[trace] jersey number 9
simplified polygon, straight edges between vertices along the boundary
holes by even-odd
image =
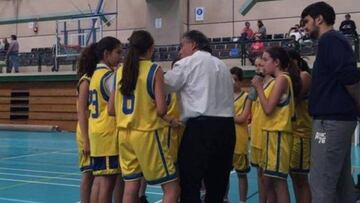
[[[98,96],[98,94],[96,90],[90,90],[89,93],[89,103],[92,107],[91,111],[90,111],[92,119],[93,118],[98,118],[99,114]]]

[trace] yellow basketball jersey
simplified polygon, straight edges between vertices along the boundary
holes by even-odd
[[[121,85],[120,83],[122,76],[122,72],[121,68],[117,71],[116,78],[115,100],[116,122],[118,128],[125,128],[143,131],[152,131],[161,128],[166,127],[167,123],[162,119],[158,116],[156,108],[154,93],[154,80],[157,69],[158,70],[159,66],[153,63],[149,60],[141,60],[139,63],[139,73],[135,89],[132,96],[125,96],[121,94],[120,89]]]
[[[115,117],[109,116],[107,108],[107,103],[109,99],[109,93],[106,87],[106,80],[110,77],[113,72],[107,67],[103,64],[98,64],[98,66],[94,73],[90,82],[89,91],[89,111],[90,115],[89,120],[89,132],[91,152],[92,156],[105,156],[116,155],[117,149],[116,151],[117,144],[113,143],[116,136],[116,130]]]
[[[261,129],[268,131],[281,131],[285,132],[292,133],[292,119],[294,118],[295,114],[295,108],[293,91],[292,84],[290,77],[286,74],[281,75],[285,76],[288,82],[288,88],[286,98],[278,103],[275,108],[271,115],[265,115],[264,120],[262,126],[264,127]],[[266,98],[270,98],[271,91],[266,91],[265,94]]]
[[[296,119],[294,123],[293,121],[293,132],[294,136],[298,136],[304,138],[310,138],[312,133],[312,119],[308,112],[308,102],[307,97],[304,98],[297,102],[295,109],[296,111]]]
[[[169,94],[167,98],[168,109],[167,114],[169,116],[172,118],[176,118],[176,119],[180,120],[180,116],[181,116],[180,112],[180,108],[177,97],[176,93],[171,93],[173,94]]]
[[[252,102],[252,106],[251,113],[252,111],[251,128],[251,145],[252,147],[261,148],[262,144],[261,138],[262,134],[262,127],[261,127],[263,123],[265,118],[265,114],[262,109],[259,99],[258,97],[256,100]],[[268,83],[264,88],[265,95],[272,91],[272,87],[273,88],[275,83],[273,78]]]
[[[235,124],[236,136],[236,143],[234,153],[237,154],[247,154],[248,146],[248,141],[249,137],[248,132],[248,127],[247,122],[242,123],[244,124]],[[247,97],[248,94],[243,91],[234,101],[234,110],[235,116],[238,116],[242,114],[244,110]]]
[[[85,73],[80,79],[77,84],[77,94],[79,94],[79,91],[80,85],[82,82],[86,82],[90,83],[90,79],[92,78],[88,77]],[[77,142],[82,144],[83,143],[83,139],[80,128],[79,123],[78,121],[76,131],[76,138]],[[78,109],[78,103],[77,101],[76,106]]]

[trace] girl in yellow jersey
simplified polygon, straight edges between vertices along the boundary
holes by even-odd
[[[142,176],[145,178],[148,184],[161,184],[164,192],[163,202],[168,203],[173,203],[177,202],[179,190],[175,166],[167,147],[162,138],[166,136],[168,123],[161,118],[166,114],[166,105],[164,87],[163,71],[158,65],[151,62],[151,58],[154,48],[154,41],[151,35],[146,31],[140,30],[133,33],[129,39],[129,51],[124,63],[124,66],[117,71],[116,77],[114,94],[112,94],[111,102],[114,101],[114,105],[110,105],[109,112],[116,114],[116,124],[118,132],[120,156],[120,163],[123,177],[125,181],[124,202],[129,203],[136,203],[138,199],[138,193]]]
[[[90,64],[92,60],[88,60],[88,57],[94,49],[94,45],[91,45],[82,51],[79,61],[79,65],[78,74],[81,77],[77,85],[77,93],[78,97],[77,104],[77,110],[78,122],[76,132],[76,138],[78,146],[79,164],[82,175],[80,187],[80,194],[81,202],[86,203],[90,203],[90,198],[91,190],[93,179],[92,170],[90,162],[90,144],[88,132],[89,104],[88,100],[89,96],[89,88],[90,80],[94,72],[96,67]]]
[[[275,76],[275,83],[271,91],[267,94],[264,94],[263,81],[257,77],[252,80],[252,84],[255,88],[258,94],[259,100],[263,110],[266,116],[262,125],[262,131],[263,135],[262,146],[263,151],[262,160],[260,164],[264,171],[264,178],[265,192],[271,187],[274,187],[276,195],[277,202],[288,203],[290,200],[287,182],[287,176],[289,172],[293,136],[292,133],[292,119],[294,118],[295,110],[294,94],[299,93],[299,85],[300,78],[290,78],[289,73],[292,66],[289,66],[289,58],[286,50],[280,47],[273,47],[266,50],[263,55],[263,61],[265,74],[270,74]],[[294,92],[293,89],[293,81],[294,83]]]
[[[293,183],[296,199],[298,203],[304,203],[311,202],[311,194],[309,185],[308,180],[308,175],[310,168],[310,159],[312,127],[312,119],[308,111],[308,104],[307,99],[309,92],[311,81],[311,75],[308,73],[309,69],[307,62],[302,58],[298,52],[294,50],[290,50],[289,53],[290,60],[292,60],[298,69],[300,75],[301,81],[301,90],[299,95],[295,98],[295,102],[296,120],[293,125],[293,138],[294,136],[293,144],[291,160],[290,165],[290,172]]]
[[[167,136],[165,137],[168,148],[169,148],[170,154],[173,158],[175,164],[177,161],[177,157],[184,129],[183,123],[180,121],[181,111],[177,95],[176,93],[172,93],[167,96],[166,100],[167,104],[167,113],[164,119],[169,123],[168,132]],[[177,59],[172,62],[171,68],[173,68],[173,65],[180,59]]]
[[[184,131],[184,127],[180,120],[180,108],[178,100],[176,93],[172,93],[167,96],[167,101],[168,105],[166,117],[164,118],[169,124],[167,137],[166,135],[166,142],[169,149],[170,154],[172,157],[174,161],[174,163],[177,163],[177,158],[182,136]]]
[[[241,89],[241,82],[243,77],[243,73],[241,69],[237,67],[233,67],[230,71],[232,75],[234,83],[234,110],[235,116],[234,116],[236,135],[236,142],[234,150],[233,161],[233,166],[237,173],[239,180],[239,185],[240,203],[245,203],[247,198],[248,185],[247,174],[250,170],[250,167],[248,157],[248,145],[249,141],[248,128],[248,121],[250,114],[251,106],[251,102],[248,98],[248,94]]]
[[[89,127],[90,149],[90,154],[93,171],[93,175],[95,176],[91,194],[91,202],[96,203],[110,203],[112,200],[112,194],[116,179],[116,175],[120,173],[118,145],[117,140],[115,118],[109,115],[107,110],[110,88],[112,87],[113,81],[110,80],[113,73],[113,67],[118,66],[121,58],[121,54],[122,50],[120,41],[112,37],[105,37],[95,44],[91,53],[88,57],[87,60],[91,61],[91,66],[97,67],[92,76],[89,87]]]
[[[268,191],[266,196],[266,192],[264,188],[264,184],[263,171],[261,167],[259,167],[262,157],[262,124],[264,120],[265,115],[263,111],[258,96],[257,98],[256,90],[251,87],[249,94],[249,99],[252,100],[251,109],[251,125],[250,123],[251,140],[250,144],[251,146],[250,150],[251,160],[251,165],[257,169],[257,178],[259,198],[259,203],[268,203],[266,202],[272,203],[276,202],[276,197],[274,189],[272,188]],[[261,74],[254,76],[257,77],[264,77],[263,82],[264,86],[263,87],[266,95],[273,87],[275,83],[273,77],[268,74],[264,74],[263,66],[263,62],[261,56],[260,56],[255,59],[256,72]]]

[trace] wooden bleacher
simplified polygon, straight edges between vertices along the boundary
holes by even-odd
[[[42,74],[34,75],[25,74],[0,76],[0,124],[22,124],[45,125],[59,126],[60,130],[75,131],[77,119],[76,108],[76,76],[72,73],[70,77],[67,73],[66,75],[46,73]]]

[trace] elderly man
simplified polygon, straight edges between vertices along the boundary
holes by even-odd
[[[228,182],[229,173],[232,167],[232,159],[235,142],[235,131],[233,115],[233,87],[230,72],[224,63],[216,57],[212,56],[210,46],[207,38],[203,33],[194,30],[186,33],[182,36],[180,54],[182,59],[175,64],[174,68],[165,74],[165,83],[168,90],[177,92],[180,96],[180,101],[182,108],[182,118],[186,123],[186,127],[179,152],[179,163],[181,192],[181,202],[188,203],[200,203],[200,192],[201,182],[203,179],[206,187],[206,193],[205,202],[222,202]]]

